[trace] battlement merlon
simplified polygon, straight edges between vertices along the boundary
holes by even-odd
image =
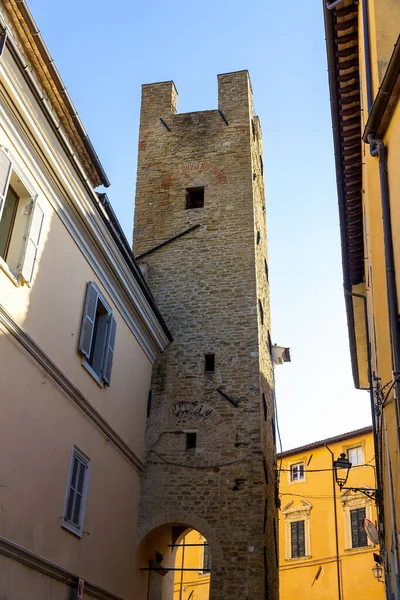
[[[218,75],[218,110],[222,111],[229,124],[244,125],[248,123],[253,114],[251,81],[247,70],[228,73]],[[163,118],[167,119],[172,115],[177,114],[177,105],[178,93],[173,80],[159,83],[143,84],[142,89],[141,114],[140,122],[142,127],[150,124],[153,120]]]

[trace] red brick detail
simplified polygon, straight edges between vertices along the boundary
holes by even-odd
[[[167,192],[173,180],[183,174],[183,175],[190,172],[211,172],[216,176],[218,183],[225,184],[229,181],[224,171],[217,166],[211,163],[203,162],[187,162],[189,163],[184,163],[176,168],[175,170],[167,175],[162,182],[161,187]]]
[[[138,150],[141,151],[145,151],[147,146],[147,141],[145,140],[140,140],[138,144]]]

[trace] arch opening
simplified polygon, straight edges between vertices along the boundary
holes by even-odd
[[[140,579],[138,589],[138,599],[143,600],[209,600],[210,592],[212,563],[211,546],[205,536],[197,530],[187,525],[170,524],[157,527],[145,536],[138,549],[138,565],[140,573]]]

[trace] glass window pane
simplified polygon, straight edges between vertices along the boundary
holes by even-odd
[[[10,187],[8,190],[0,223],[0,257],[6,261],[8,249],[10,243],[11,235],[16,213],[18,202],[18,197]]]

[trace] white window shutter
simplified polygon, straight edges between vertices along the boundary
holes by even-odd
[[[37,253],[43,225],[44,217],[44,213],[41,207],[37,202],[36,199],[32,199],[30,208],[30,212],[27,223],[20,255],[17,267],[17,272],[26,283],[30,283],[32,280],[35,267],[37,260]]]
[[[5,150],[0,149],[0,219],[4,208],[5,198],[7,194],[10,179],[12,171],[12,162],[4,151]]]
[[[111,313],[109,317],[108,338],[108,342],[106,348],[103,373],[103,378],[107,385],[110,385],[111,380],[111,376],[114,354],[115,341],[116,337],[116,320]]]
[[[88,282],[85,304],[82,325],[78,349],[82,354],[88,358],[90,355],[91,348],[96,314],[98,294],[96,286],[92,282]]]

